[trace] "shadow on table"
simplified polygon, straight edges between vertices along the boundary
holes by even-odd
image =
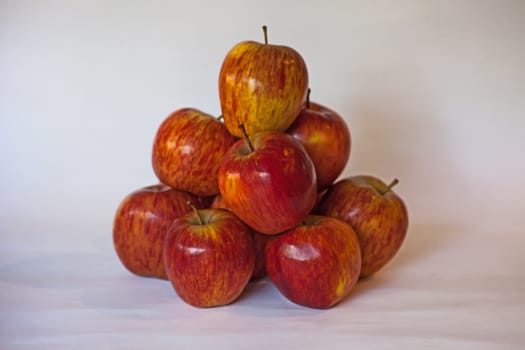
[[[415,224],[410,226],[403,244],[398,252],[391,261],[375,274],[366,278],[360,279],[352,292],[342,303],[352,303],[352,300],[356,300],[365,295],[370,291],[380,288],[392,285],[400,286],[396,281],[409,274],[416,269],[427,259],[431,259],[440,254],[461,237],[462,230],[459,226],[439,224]]]

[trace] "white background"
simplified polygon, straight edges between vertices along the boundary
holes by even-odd
[[[386,1],[191,1],[0,1],[0,317],[0,348],[29,348],[39,343],[41,348],[105,347],[203,345],[213,341],[216,347],[244,348],[252,346],[348,348],[352,343],[362,348],[521,348],[525,342],[525,267],[523,233],[525,205],[525,1]],[[150,164],[151,146],[157,127],[170,112],[182,107],[195,107],[212,114],[221,114],[216,83],[223,57],[232,46],[242,40],[262,40],[261,24],[269,25],[269,42],[291,46],[302,54],[309,69],[312,100],[329,106],[345,117],[352,134],[352,151],[344,176],[367,173],[388,181],[397,176],[400,182],[395,191],[405,199],[411,222],[406,243],[394,261],[372,279],[359,284],[350,298],[332,310],[321,312],[300,308],[284,300],[267,280],[250,288],[240,302],[224,308],[198,311],[183,304],[165,282],[132,277],[119,263],[112,249],[111,230],[113,215],[121,199],[132,190],[157,182]]]

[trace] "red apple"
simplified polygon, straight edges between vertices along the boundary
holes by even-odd
[[[262,234],[256,231],[252,230],[255,250],[255,261],[254,270],[252,275],[250,281],[256,281],[266,276],[266,269],[265,265],[264,254],[265,248],[267,244],[273,237],[273,236]],[[218,209],[222,209],[231,210],[223,198],[219,193],[213,200],[210,208]]]
[[[196,210],[175,220],[169,230],[164,245],[164,261],[167,274],[176,292],[186,303],[198,307],[209,307],[229,304],[238,298],[247,284],[253,272],[255,255],[252,236],[249,228],[230,211],[218,209],[210,209]]]
[[[121,262],[131,272],[141,276],[154,277],[167,279],[163,264],[162,255],[163,244],[166,233],[173,220],[191,210],[186,203],[190,201],[200,208],[204,207],[201,199],[189,193],[176,190],[164,185],[160,184],[142,188],[127,195],[120,204],[115,214],[113,228],[113,237],[114,247]]]
[[[211,196],[218,193],[217,173],[222,158],[226,152],[235,141],[234,137],[229,133],[223,124],[215,118],[196,109],[184,108],[174,112],[163,121],[156,134],[153,145],[152,158],[153,169],[160,181],[174,188],[193,193],[200,196]]]
[[[355,230],[359,238],[362,254],[362,262],[361,277],[369,276],[376,272],[389,262],[399,250],[405,238],[408,226],[408,213],[403,201],[397,194],[392,191],[392,187],[398,183],[397,179],[388,185],[373,176],[360,175],[340,180],[331,187],[324,196],[320,204],[320,212],[325,215],[336,217],[350,224]]]
[[[338,113],[324,106],[309,101],[309,96],[307,100],[306,108],[302,110],[298,117],[287,131],[303,145],[313,162],[315,167],[317,178],[317,188],[320,193],[331,185],[344,170],[349,158],[351,145],[351,138],[349,130],[345,121]]]
[[[231,210],[224,199],[220,193],[215,196],[214,196],[210,206],[213,209],[220,209]]]
[[[285,131],[292,123],[297,118],[306,95],[308,84],[308,74],[306,65],[300,54],[295,50],[286,46],[268,44],[266,30],[264,25],[265,43],[250,41],[241,42],[233,47],[226,56],[223,62],[219,76],[219,95],[224,122],[230,133],[238,137],[243,137],[242,131],[238,128],[240,124],[244,124],[247,132],[250,136],[258,132],[274,130]]]
[[[251,139],[247,137],[234,144],[225,156],[219,169],[219,186],[220,192],[227,204],[235,214],[256,231],[266,234],[277,234],[298,225],[309,213],[315,204],[317,194],[315,172],[313,164],[303,147],[290,135],[275,131],[256,133]]]
[[[359,277],[361,266],[361,257],[358,239],[355,232],[349,225],[338,219],[329,217],[312,215],[307,217],[300,225],[275,238],[266,247],[266,264],[269,277],[283,295],[294,303],[314,308],[331,308],[349,294]]]

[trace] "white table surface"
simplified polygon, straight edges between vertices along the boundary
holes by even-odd
[[[368,280],[360,281],[347,299],[330,310],[315,310],[295,305],[285,299],[267,279],[250,285],[238,301],[228,306],[206,309],[194,308],[181,301],[167,281],[137,277],[127,272],[119,262],[113,250],[110,225],[75,222],[39,224],[30,223],[4,223],[2,230],[7,243],[0,250],[0,349],[130,349],[161,348],[172,349],[197,348],[230,349],[350,349],[523,349],[525,342],[525,258],[523,251],[525,240],[521,227],[491,228],[459,227],[413,224],[401,251],[386,268]]]

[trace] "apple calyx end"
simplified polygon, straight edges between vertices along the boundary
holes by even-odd
[[[254,152],[254,148],[248,136],[248,134],[244,125],[245,124],[241,124],[243,123],[239,124],[239,128],[241,131],[245,140],[247,143],[250,150],[250,152]]]
[[[191,201],[187,201],[186,204],[191,207],[194,212],[196,215],[198,219],[199,225],[205,225],[204,221],[199,211]]]

